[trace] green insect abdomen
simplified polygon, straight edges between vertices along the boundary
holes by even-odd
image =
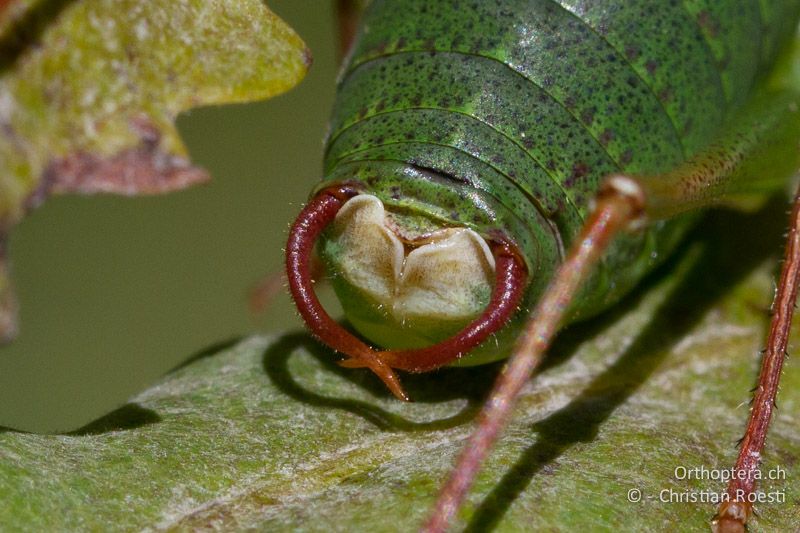
[[[390,208],[425,215],[441,224],[468,226],[483,234],[499,229],[510,234],[522,248],[533,276],[528,297],[537,296],[584,220],[600,179],[611,173],[654,174],[674,168],[711,141],[723,124],[748,98],[796,27],[800,2],[696,0],[664,1],[509,0],[493,2],[374,1],[365,17],[359,37],[343,73],[326,152],[325,172],[328,180],[359,179]],[[692,217],[683,217],[618,242],[581,298],[581,315],[591,314],[618,299],[674,245]]]

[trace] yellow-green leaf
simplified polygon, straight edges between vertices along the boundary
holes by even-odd
[[[30,209],[54,192],[146,194],[170,191],[207,179],[206,172],[191,165],[173,123],[178,112],[197,106],[264,99],[289,89],[303,77],[310,63],[310,55],[300,38],[259,0],[78,0],[66,3],[41,0],[15,0],[0,10],[0,231],[6,232]],[[12,308],[5,273],[0,271],[0,307]],[[11,333],[12,324],[0,332]]]

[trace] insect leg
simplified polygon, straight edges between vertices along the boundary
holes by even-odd
[[[470,438],[447,482],[441,491],[432,515],[423,530],[430,533],[444,531],[463,501],[482,463],[500,432],[506,425],[522,387],[542,360],[543,356],[558,328],[562,318],[583,281],[587,278],[613,238],[619,231],[636,222],[642,214],[643,197],[636,181],[623,177],[611,177],[598,197],[595,209],[565,261],[558,270],[530,318],[523,333],[479,417],[477,428]]]
[[[783,363],[786,355],[789,334],[800,282],[800,187],[795,196],[780,281],[772,304],[772,318],[766,348],[763,356],[761,369],[746,430],[734,468],[735,472],[726,490],[730,500],[721,504],[713,522],[714,530],[718,532],[744,532],[746,521],[752,513],[752,504],[748,499],[755,490],[757,474],[776,397]]]

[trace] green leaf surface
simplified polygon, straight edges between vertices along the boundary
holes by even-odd
[[[310,63],[310,55],[300,38],[259,0],[156,0],[145,2],[130,0],[18,0],[1,4],[0,15],[0,234],[5,233],[30,209],[40,204],[49,194],[68,192],[88,193],[107,192],[129,195],[168,192],[209,178],[204,170],[191,165],[173,122],[179,112],[193,107],[264,99],[292,88],[304,75]],[[10,309],[4,267],[0,268],[0,307]],[[0,322],[0,333],[13,328]]]
[[[188,363],[111,415],[73,434],[39,435],[6,431],[0,435],[0,524],[11,530],[188,530],[193,528],[326,531],[411,531],[422,523],[448,470],[472,428],[475,414],[500,366],[448,370],[404,379],[414,403],[404,404],[393,399],[370,373],[337,368],[334,355],[319,347],[302,332],[280,336],[252,337]],[[725,483],[678,470],[730,468],[736,455],[735,442],[742,434],[767,322],[775,263],[785,203],[778,202],[756,215],[712,214],[675,259],[605,317],[564,330],[541,372],[526,387],[514,420],[482,472],[458,523],[469,531],[677,531],[705,531],[716,508],[712,503],[661,501],[671,488],[676,499],[723,492]],[[787,531],[799,528],[800,433],[795,419],[800,405],[800,368],[789,358],[762,469],[784,477],[760,485],[786,501],[759,505],[752,531]],[[641,502],[627,501],[630,490],[641,490]]]

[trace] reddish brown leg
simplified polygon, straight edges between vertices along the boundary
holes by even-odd
[[[528,322],[524,332],[495,386],[478,419],[478,425],[461,454],[449,479],[442,489],[431,517],[422,530],[426,532],[439,532],[444,531],[461,505],[476,476],[477,472],[501,430],[505,427],[522,388],[542,359],[565,313],[582,282],[586,279],[616,233],[638,219],[643,209],[641,192],[632,180],[626,180],[624,189],[609,187],[600,193],[595,210],[565,261],[559,269]]]
[[[737,473],[729,483],[727,493],[730,500],[721,504],[713,522],[714,530],[718,532],[745,532],[745,524],[753,510],[749,498],[755,492],[757,474],[778,389],[782,366],[785,358],[788,340],[800,279],[800,188],[794,200],[782,271],[772,307],[772,318],[765,352],[749,418],[744,437],[741,442],[739,455],[734,467]]]

